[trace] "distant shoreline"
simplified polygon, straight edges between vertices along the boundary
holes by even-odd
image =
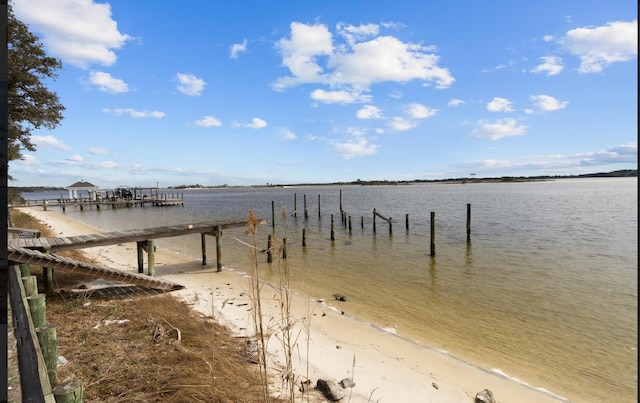
[[[560,179],[599,178],[638,177],[638,169],[631,170],[618,170],[610,172],[606,172],[575,175],[555,175],[533,176],[523,176],[517,177],[513,176],[493,177],[488,177],[480,178],[473,176],[461,178],[435,179],[431,180],[423,179],[419,179],[404,181],[378,180],[372,180],[368,181],[358,179],[354,181],[347,182],[280,184],[249,185],[241,186],[217,185],[203,185],[197,184],[187,185],[169,186],[168,189],[177,190],[211,189],[226,188],[294,187],[307,186],[325,186],[348,185],[375,186],[416,184],[429,183],[456,184],[487,183],[513,183],[543,181],[548,181]],[[9,189],[13,189],[24,192],[66,191],[64,187],[37,186],[21,187],[15,187],[9,186]]]

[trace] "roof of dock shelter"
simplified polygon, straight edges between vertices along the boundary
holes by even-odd
[[[82,180],[81,180],[67,187],[66,189],[98,189],[98,186],[95,185],[89,182]]]

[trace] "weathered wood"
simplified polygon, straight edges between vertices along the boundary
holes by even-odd
[[[50,385],[34,327],[31,322],[28,305],[19,276],[19,269],[14,261],[9,261],[9,275],[8,288],[13,319],[15,324],[14,329],[17,347],[21,389],[23,402],[42,402],[51,403],[55,402],[52,394]]]
[[[46,311],[45,294],[37,294],[26,297],[28,304],[34,328],[46,325]]]
[[[216,269],[219,273],[222,269],[222,226],[217,224],[216,229]]]
[[[331,220],[330,237],[331,241],[334,241],[335,239],[334,222],[334,217],[332,213],[331,216]]]
[[[471,204],[467,204],[467,213],[466,226],[467,242],[470,242],[471,240]]]
[[[409,214],[406,214],[405,217],[405,227],[406,231],[409,231]]]
[[[137,242],[137,257],[138,273],[142,274],[144,271],[144,257],[143,253],[144,249],[143,242]]]
[[[202,259],[202,265],[206,265],[207,264],[206,247],[206,236],[203,232],[203,234],[201,234],[201,239]]]
[[[25,297],[27,297],[38,294],[37,281],[37,277],[35,276],[30,275],[28,276],[24,276],[21,278],[24,290],[25,290]]]
[[[154,241],[151,239],[147,241],[147,246],[148,268],[148,275],[152,277],[155,276],[155,250]]]
[[[84,388],[82,382],[79,380],[75,379],[69,381],[58,384],[53,390],[53,394],[56,403],[83,403],[83,394]]]
[[[306,228],[303,228],[302,231],[302,246],[305,247],[306,245]]]
[[[56,328],[54,325],[44,325],[35,329],[40,347],[47,370],[47,373],[50,385],[57,385],[57,351]]]
[[[272,235],[268,235],[267,242],[267,262],[270,263],[272,262]]]
[[[275,210],[274,201],[271,202],[271,206],[272,224],[272,228],[275,228]]]
[[[321,218],[321,197],[322,196],[318,195],[318,218]]]
[[[8,246],[8,259],[17,263],[33,264],[38,266],[54,268],[58,270],[80,274],[88,275],[94,277],[110,279],[117,277],[119,281],[154,289],[170,291],[183,288],[184,287],[166,280],[154,278],[141,274],[125,272],[93,264],[78,261],[73,259],[52,254],[46,254],[36,250],[32,250],[13,246]]]
[[[286,259],[287,257],[287,238],[283,238],[282,247],[282,259]]]
[[[430,215],[430,254],[431,256],[435,256],[435,212],[431,212]]]
[[[108,232],[100,233],[100,235],[93,234],[76,237],[46,238],[22,239],[15,239],[8,241],[11,246],[26,247],[32,249],[44,249],[43,244],[43,240],[47,241],[52,253],[68,250],[110,245],[124,243],[146,241],[150,239],[154,239],[204,233],[215,233],[215,229],[218,225],[223,229],[246,226],[246,220],[233,222],[213,223],[208,222],[182,225],[157,227],[151,228]],[[265,223],[262,219],[260,223]]]

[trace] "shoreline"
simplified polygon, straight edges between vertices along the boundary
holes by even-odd
[[[304,378],[308,374],[313,386],[318,378],[339,381],[344,378],[353,377],[356,387],[344,391],[356,401],[451,402],[472,402],[476,394],[484,389],[491,389],[497,402],[548,402],[569,401],[540,387],[532,386],[511,377],[496,369],[486,369],[468,363],[443,351],[427,347],[377,325],[343,314],[334,306],[293,294],[291,312],[296,321],[294,334],[299,336],[293,359],[295,375]],[[224,266],[222,272],[216,272],[215,265],[202,266],[200,261],[188,261],[178,252],[160,248],[156,254],[156,275],[186,287],[172,293],[203,315],[213,317],[220,323],[229,327],[238,337],[249,337],[253,332],[249,294],[249,277],[243,272]],[[99,261],[101,265],[127,271],[136,271],[136,244],[132,243],[85,249],[85,253]],[[100,232],[100,229],[72,219],[56,211],[44,211],[31,208],[18,209],[33,216],[48,225],[59,235],[69,236]],[[271,286],[262,289],[263,313],[267,323],[278,320],[280,310],[277,298],[270,298],[277,291]],[[269,342],[268,351],[273,360],[272,368],[281,368],[283,350],[275,335]]]

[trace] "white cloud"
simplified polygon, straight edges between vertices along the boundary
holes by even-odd
[[[237,59],[239,54],[245,52],[246,50],[247,43],[248,43],[246,39],[245,38],[241,44],[233,44],[230,49],[230,57],[233,59]]]
[[[144,110],[140,111],[132,108],[119,108],[113,109],[105,108],[101,110],[105,113],[109,113],[115,115],[115,116],[128,115],[133,118],[161,118],[165,116],[165,112],[155,111],[150,111]]]
[[[289,129],[285,127],[281,129],[282,138],[286,140],[293,140],[297,139],[297,137],[294,132],[293,132]]]
[[[267,122],[262,119],[255,117],[257,118],[253,118],[251,123],[241,124],[243,123],[233,123],[232,126],[237,127],[243,127],[257,129],[261,129],[267,126]]]
[[[547,112],[550,111],[554,111],[558,110],[563,109],[568,105],[568,101],[561,101],[551,96],[542,94],[540,95],[535,95],[530,97],[531,100],[539,110]]]
[[[425,85],[435,84],[437,88],[448,88],[455,80],[448,69],[438,66],[439,58],[434,52],[434,47],[402,42],[395,37],[379,35],[379,26],[374,24],[365,24],[357,26],[338,24],[337,30],[345,42],[334,41],[333,36],[326,26],[321,24],[309,25],[297,22],[292,22],[290,39],[282,38],[277,45],[282,57],[282,64],[289,69],[290,75],[277,79],[273,86],[275,90],[282,90],[288,87],[308,83],[316,83],[353,88],[361,90],[366,89],[373,83],[390,81],[403,83],[413,80],[422,80]]]
[[[356,116],[360,119],[379,119],[382,117],[381,114],[381,110],[377,107],[373,105],[365,105],[364,107],[357,111]]]
[[[89,80],[90,84],[98,86],[99,90],[104,92],[119,93],[125,93],[129,91],[128,85],[122,80],[112,77],[109,73],[93,71],[90,74]]]
[[[74,163],[80,163],[84,162],[84,158],[81,156],[77,154],[76,154],[65,159],[68,161]]]
[[[465,103],[464,101],[460,99],[454,99],[456,98],[452,99],[448,102],[448,106],[451,107],[456,107]]]
[[[221,126],[221,122],[216,118],[212,116],[205,116],[201,119],[196,121],[195,122],[196,125],[202,127],[208,127]]]
[[[309,95],[313,99],[325,103],[331,103],[346,104],[367,102],[371,100],[371,95],[365,95],[357,91],[346,91],[342,90],[336,91],[328,91],[321,89],[316,89]]]
[[[39,136],[31,136],[31,142],[37,147],[47,148],[51,148],[63,151],[68,151],[71,149],[60,140],[51,135],[45,136]]]
[[[544,56],[539,59],[543,62],[530,71],[536,73],[546,73],[547,76],[551,76],[559,74],[563,69],[564,67],[562,63],[562,58],[555,56]]]
[[[416,123],[414,122],[401,117],[395,117],[388,122],[387,121],[387,125],[395,131],[404,131],[409,130],[415,127],[416,127]]]
[[[112,19],[111,6],[107,3],[95,3],[91,0],[21,0],[12,2],[12,7],[18,19],[29,25],[33,32],[42,33],[42,40],[51,54],[61,58],[65,62],[84,68],[94,63],[107,66],[113,65],[117,59],[114,50],[120,49],[131,37],[118,31],[117,22]]]
[[[369,155],[373,155],[377,153],[379,146],[374,144],[370,144],[366,138],[362,137],[356,137],[355,139],[342,143],[333,142],[333,146],[334,150],[344,159],[351,159],[351,158]]]
[[[90,147],[88,150],[89,153],[95,155],[105,155],[109,154],[108,150],[98,147]]]
[[[21,155],[20,159],[15,162],[17,162],[26,165],[38,165],[39,163],[38,159],[34,156],[30,154],[24,154],[22,155]]]
[[[205,81],[193,75],[189,74],[177,73],[176,78],[177,76],[178,84],[177,89],[184,94],[191,96],[197,96],[201,95],[203,90],[206,83]]]
[[[596,73],[601,71],[612,63],[629,61],[637,57],[638,51],[638,35],[637,20],[628,22],[624,21],[610,22],[603,26],[578,28],[568,31],[566,36],[559,41],[570,53],[580,58],[581,62],[578,72],[583,73]]]
[[[500,119],[493,122],[482,121],[478,121],[476,129],[474,129],[473,134],[474,137],[485,138],[492,140],[497,140],[506,137],[521,135],[525,134],[527,126],[519,125],[515,119],[511,118],[506,118],[504,119]]]
[[[510,100],[503,98],[499,97],[495,97],[492,101],[488,103],[486,108],[491,112],[509,112],[513,111]]]
[[[437,109],[430,108],[421,104],[416,103],[412,103],[406,106],[406,113],[411,117],[417,119],[424,119],[433,116],[437,113]]]

